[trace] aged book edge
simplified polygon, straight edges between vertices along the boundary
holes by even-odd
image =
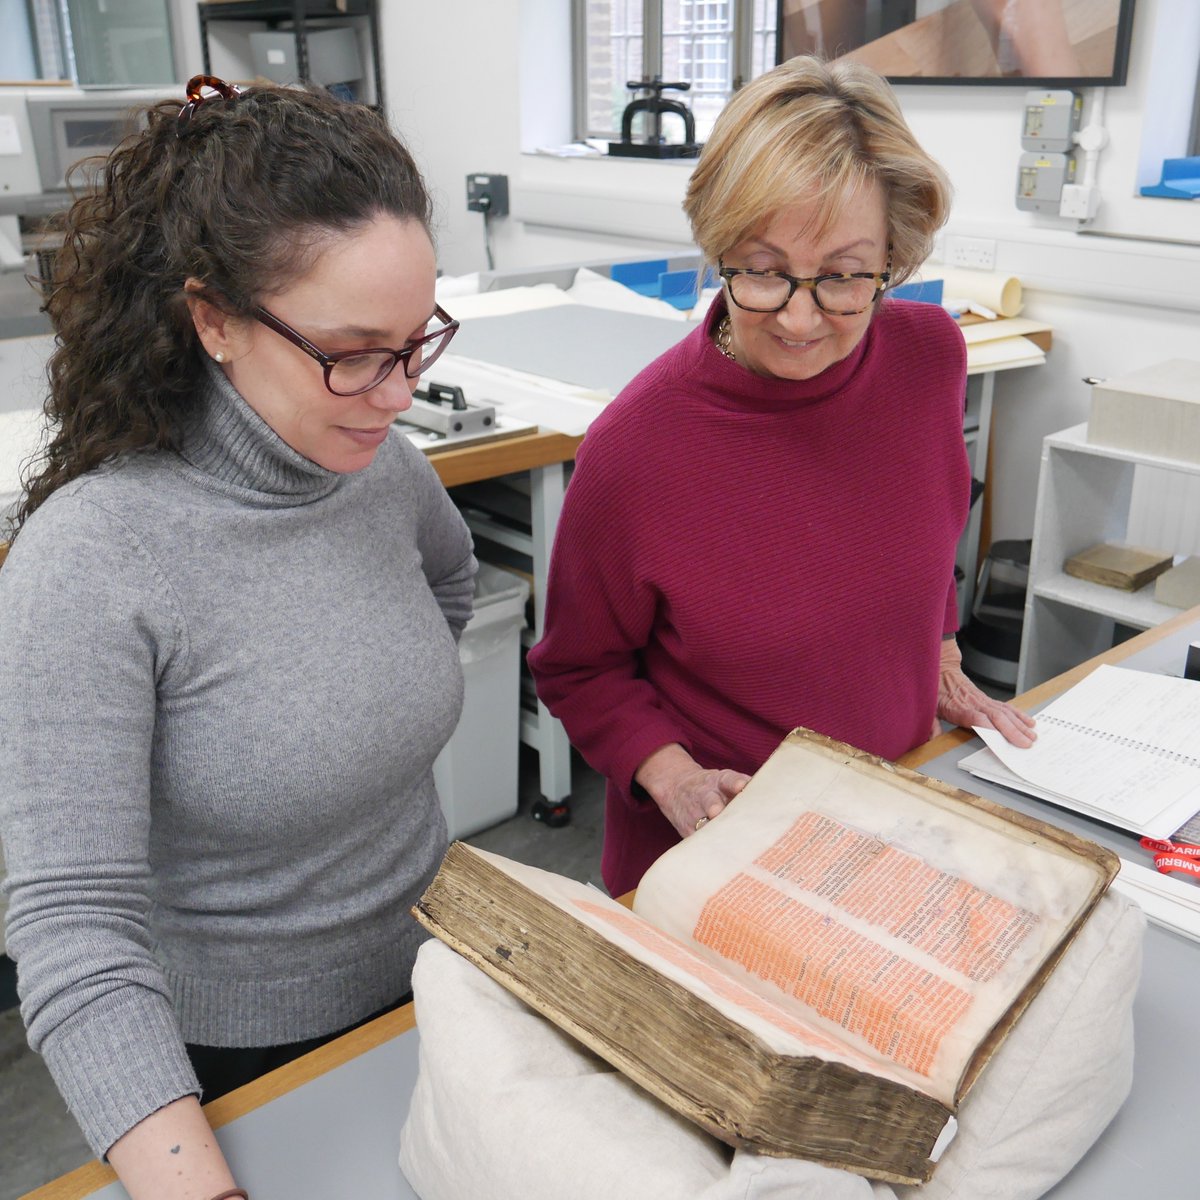
[[[687,1012],[705,1044],[727,1054],[752,1055],[765,1082],[773,1069],[787,1063],[808,1064],[817,1094],[835,1086],[844,1092],[868,1080],[880,1107],[874,1136],[848,1142],[842,1155],[804,1148],[803,1158],[891,1183],[918,1183],[929,1179],[935,1165],[928,1157],[954,1110],[931,1097],[892,1080],[818,1058],[793,1058],[770,1051],[755,1035],[724,1016],[691,991],[656,972],[505,873],[476,857],[467,874],[478,866],[507,880],[555,923],[570,921],[577,941],[586,944],[588,957],[603,962],[606,996],[616,1001],[617,1012],[606,1010],[606,1023],[615,1030],[632,1031],[651,1012]],[[702,1071],[709,1104],[679,1085],[680,1057],[648,1035],[633,1032],[626,1044],[576,1020],[571,1011],[585,1009],[591,997],[581,991],[571,1003],[565,973],[548,960],[551,952],[535,943],[546,931],[535,932],[519,915],[494,912],[485,930],[479,891],[463,899],[476,907],[456,929],[454,916],[460,905],[451,894],[438,895],[448,880],[441,873],[412,912],[425,927],[515,995],[669,1106],[731,1146],[777,1156],[800,1154],[802,1149],[763,1142],[752,1129],[751,1100],[727,1084],[724,1098],[714,1095],[723,1086],[719,1071]],[[495,932],[495,949],[484,953],[463,932]],[[859,1143],[873,1147],[889,1142],[894,1154],[871,1157],[853,1148]],[[470,850],[456,842],[446,854],[452,870]],[[878,1160],[899,1158],[899,1144],[908,1141],[909,1153],[906,1164],[885,1166]],[[634,1042],[638,1041],[646,1053],[635,1053]]]
[[[981,1042],[965,1068],[951,1109],[929,1096],[878,1076],[870,1076],[877,1084],[936,1108],[937,1119],[927,1123],[932,1135],[926,1144],[931,1149],[943,1122],[954,1113],[1012,1027],[1032,1001],[1119,870],[1119,858],[1106,849],[1048,823],[807,730],[795,730],[788,739],[804,742],[812,749],[868,773],[886,772],[899,784],[933,804],[950,809],[966,807],[976,810],[985,824],[1018,829],[1057,848],[1065,855],[1087,859],[1097,868],[1097,881],[1090,897],[1056,947]],[[517,920],[507,935],[513,946],[497,945],[494,959],[476,949],[435,912],[438,886],[446,880],[440,875],[413,912],[421,923],[517,996],[600,1055],[654,1095],[730,1145],[752,1147],[760,1152],[786,1154],[790,1151],[769,1148],[745,1136],[731,1120],[683,1093],[670,1080],[670,1069],[676,1063],[664,1049],[666,1074],[636,1056],[631,1049],[575,1021],[553,987],[539,990],[514,973],[513,953],[530,949]],[[668,1008],[704,1006],[720,1030],[735,1025],[685,988],[661,976],[579,922],[580,939],[605,958],[620,957],[625,972],[633,971],[643,988],[648,982],[662,991]],[[931,1177],[934,1162],[910,1163],[906,1173],[806,1152],[804,1157],[890,1182],[915,1184]],[[502,877],[560,920],[569,915],[502,872],[476,857],[476,862]],[[807,1060],[857,1077],[868,1073],[815,1058]],[[761,1058],[781,1060],[744,1029],[738,1033],[758,1046]],[[456,844],[446,855],[451,867],[472,851]],[[473,894],[471,901],[477,909],[480,897]]]
[[[1104,542],[1092,546],[1065,560],[1063,568],[1065,573],[1078,578],[1127,591],[1137,591],[1169,569],[1173,562],[1173,555],[1160,551],[1117,543]],[[1127,559],[1127,565],[1121,565],[1121,558]]]

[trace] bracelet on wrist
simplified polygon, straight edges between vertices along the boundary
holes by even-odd
[[[243,1188],[234,1188],[221,1192],[209,1200],[249,1200],[249,1195]]]

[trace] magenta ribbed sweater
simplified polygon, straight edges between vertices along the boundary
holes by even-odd
[[[651,862],[678,838],[655,804],[631,794],[633,772],[654,749],[678,741],[703,765],[753,772],[791,728],[804,725],[891,759],[927,739],[935,713],[939,640],[957,627],[952,565],[968,507],[969,477],[962,433],[966,351],[954,322],[935,305],[885,300],[853,353],[812,380],[796,382],[758,377],[719,354],[707,332],[724,310],[719,298],[704,324],[639,374],[591,427],[577,457],[552,557],[544,636],[529,656],[540,694],[586,759],[608,779],[603,875],[613,895],[632,889]]]

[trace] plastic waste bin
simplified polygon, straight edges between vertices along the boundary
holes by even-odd
[[[434,780],[452,839],[466,837],[513,815],[517,811],[520,704],[520,634],[525,625],[525,608],[530,590],[527,580],[491,564],[481,562],[475,584],[475,612],[460,638],[459,649],[465,680],[464,706],[458,726],[433,766]]]

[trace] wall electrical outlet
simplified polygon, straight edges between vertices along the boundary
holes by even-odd
[[[996,244],[995,239],[989,239],[960,236],[946,236],[946,261],[949,266],[987,270],[995,270]]]
[[[467,207],[469,211],[481,212],[492,217],[499,217],[507,215],[509,211],[508,177],[506,175],[475,173],[467,176]]]

